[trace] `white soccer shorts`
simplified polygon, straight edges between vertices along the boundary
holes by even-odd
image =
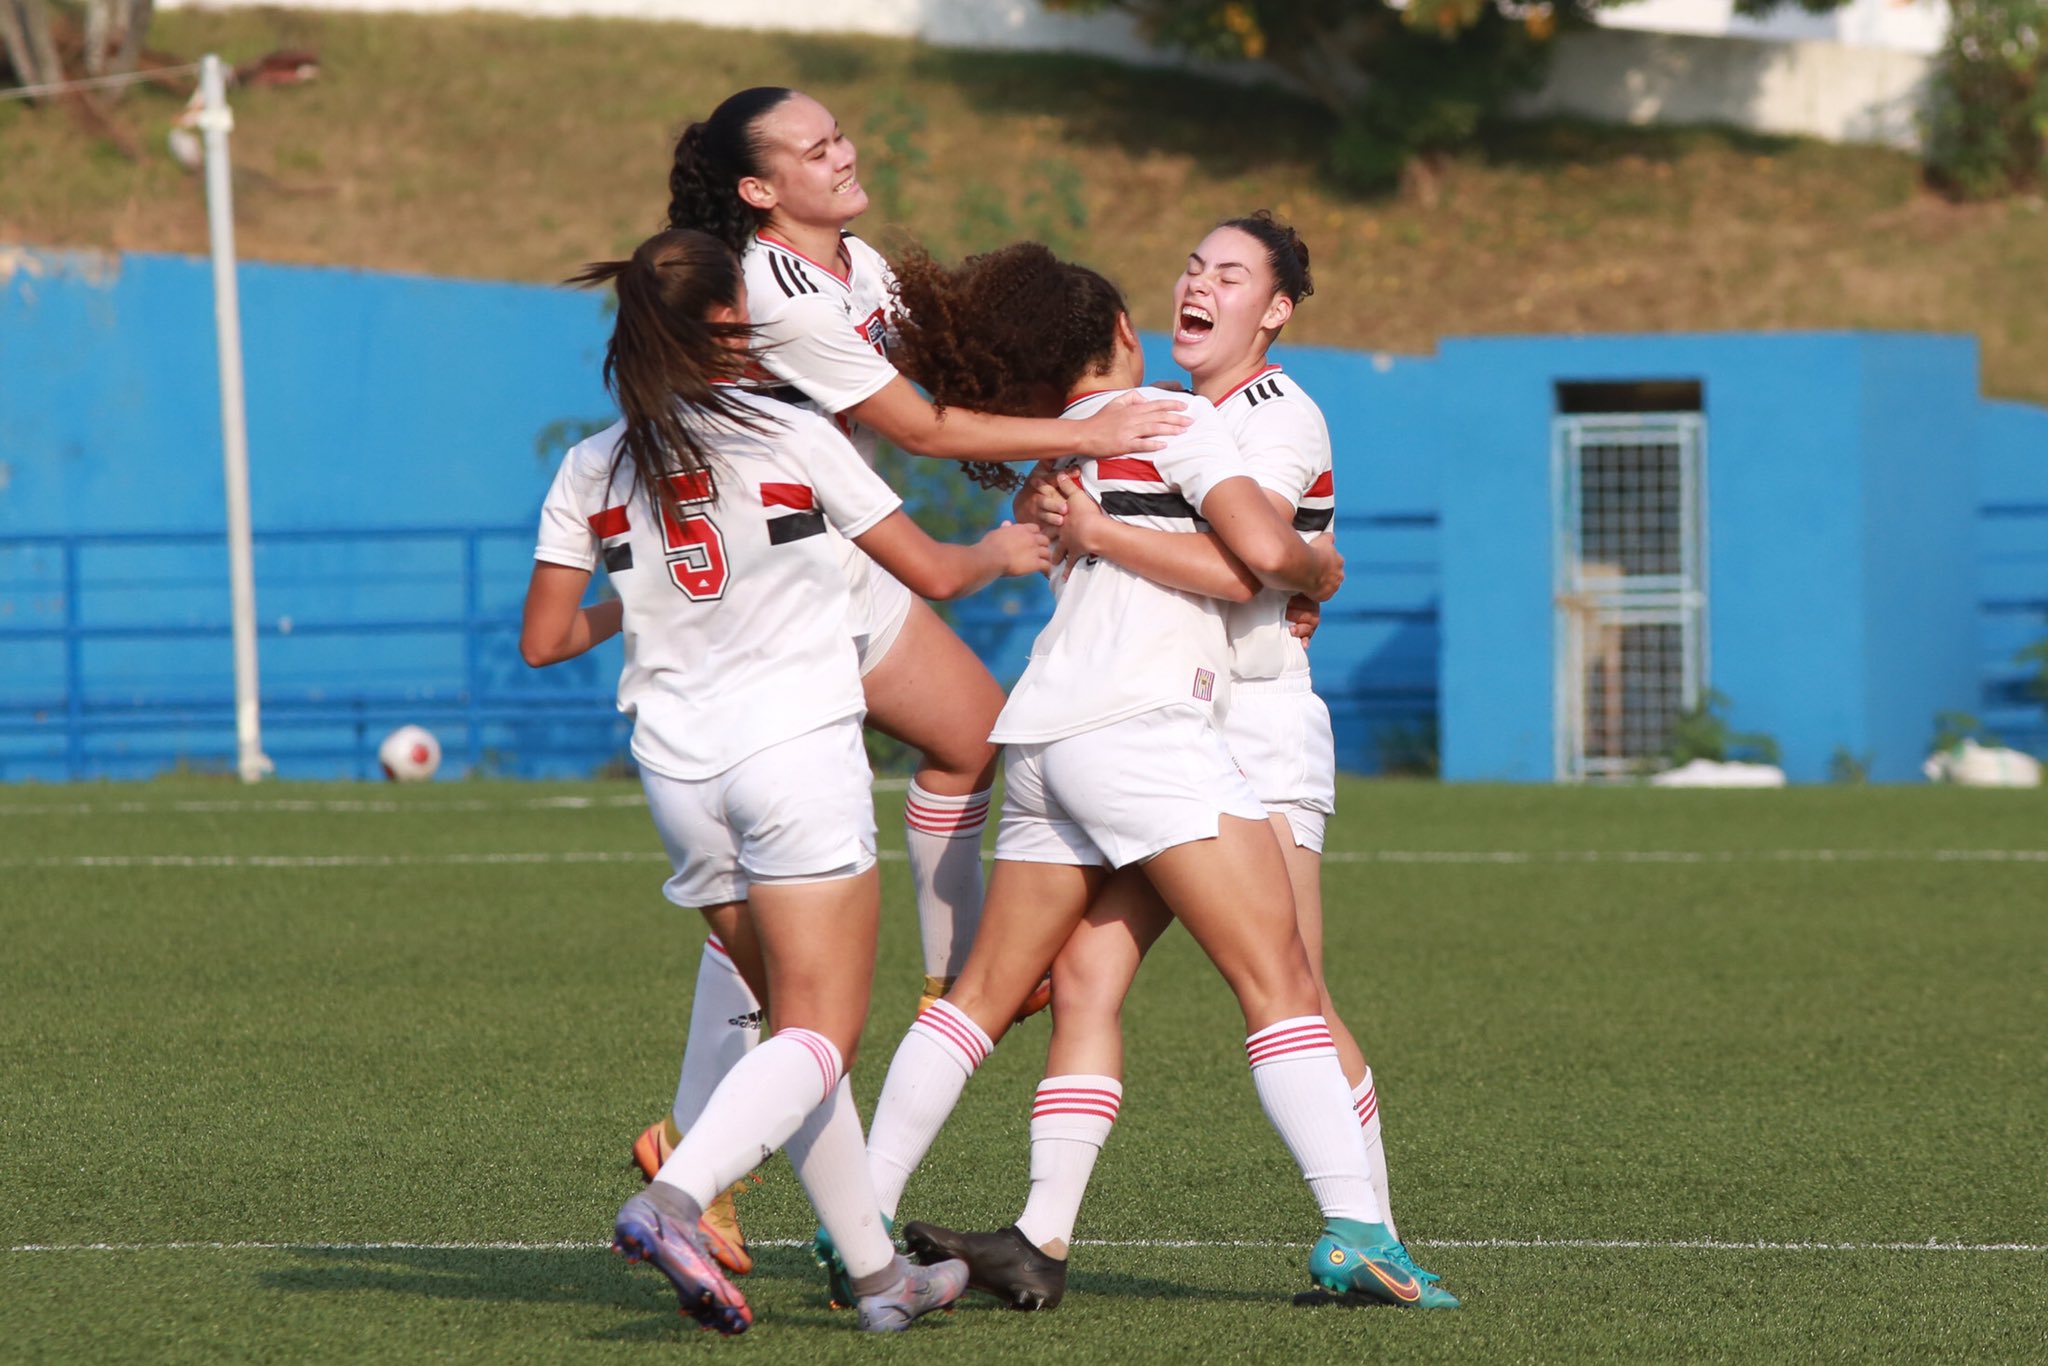
[[[1006,749],[1004,801],[994,857],[1000,860],[1119,868],[1143,862],[1171,847],[1217,836],[1222,815],[1263,822],[1267,814],[1206,712],[1187,705],[1150,711],[1067,738],[1039,744],[1012,744]]]
[[[1312,689],[1310,676],[1303,673],[1272,680],[1233,682],[1230,707],[1222,726],[1223,737],[1267,812],[1286,818],[1298,846],[1320,853],[1323,849],[1328,818],[1334,812],[1335,786],[1334,742],[1328,707]]]
[[[843,544],[842,566],[848,582],[849,596],[848,628],[856,645],[861,676],[869,675],[889,653],[907,619],[914,596],[906,586],[849,541]]]
[[[811,882],[856,875],[875,864],[877,847],[870,772],[859,717],[849,717],[761,750],[713,778],[681,781],[642,769],[642,778],[653,819],[675,871],[662,890],[673,904],[694,908],[743,901],[752,883]]]

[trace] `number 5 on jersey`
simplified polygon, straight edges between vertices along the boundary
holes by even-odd
[[[664,506],[661,513],[665,554],[672,580],[689,600],[701,602],[722,599],[729,574],[722,532],[708,517],[690,512],[690,508],[711,504],[715,496],[708,474],[674,475],[670,482],[683,515],[679,519]]]

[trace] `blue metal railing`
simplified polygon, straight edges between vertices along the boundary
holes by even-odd
[[[15,685],[0,703],[0,765],[18,771],[49,767],[35,746],[61,729],[61,769],[74,780],[111,767],[214,760],[232,752],[233,707],[225,648],[219,666],[223,687],[192,690],[130,672],[110,681],[88,667],[87,652],[96,644],[126,642],[188,643],[231,639],[221,533],[169,531],[0,536],[0,653],[0,679]],[[320,586],[319,575],[259,579],[260,634],[269,648],[279,641],[362,641],[358,662],[376,658],[375,644],[403,637],[444,636],[461,640],[459,671],[425,667],[413,686],[390,688],[344,667],[334,686],[294,684],[266,671],[263,701],[267,748],[280,760],[341,761],[367,776],[382,730],[408,720],[456,730],[443,736],[451,758],[481,766],[491,727],[532,721],[583,725],[613,733],[599,753],[618,750],[619,721],[612,707],[615,671],[596,671],[599,682],[585,687],[575,675],[512,689],[497,684],[485,663],[492,636],[510,644],[518,628],[517,608],[487,609],[485,547],[496,542],[525,554],[532,528],[433,526],[265,530],[254,537],[259,560],[284,548],[350,547],[355,552],[396,543],[453,549],[460,564],[455,610],[350,614],[343,594]],[[181,572],[148,582],[181,598],[190,610],[185,620],[107,620],[89,607],[94,594],[137,586],[134,560],[170,551]],[[191,750],[139,756],[99,752],[93,742],[102,736],[186,735],[201,733]],[[57,644],[62,665],[55,671],[26,663],[25,646]],[[294,733],[352,731],[353,741],[295,741]],[[54,574],[20,563],[40,557],[54,559]],[[89,574],[87,560],[107,556],[109,572]],[[395,576],[400,591],[428,575]],[[445,595],[446,583],[435,582],[421,600]],[[315,610],[279,612],[284,607],[310,600]],[[511,594],[524,584],[509,578],[496,586]],[[201,572],[215,560],[223,566],[218,576]],[[54,601],[34,589],[55,585]]]
[[[374,746],[389,727],[415,721],[439,732],[451,766],[531,772],[585,772],[622,754],[628,727],[615,711],[616,643],[584,664],[530,672],[516,659],[515,644],[532,534],[530,526],[437,526],[267,530],[256,533],[265,747],[289,772],[375,774]],[[234,750],[225,545],[218,531],[0,534],[0,777],[87,777],[185,765],[224,766]],[[1436,699],[1432,645],[1435,626],[1433,546],[1415,545],[1406,559],[1385,553],[1386,537],[1434,530],[1431,513],[1342,514],[1337,526],[1353,550],[1346,594],[1327,614],[1316,657],[1340,730],[1434,715]],[[960,604],[955,619],[962,634],[1001,673],[1015,673],[1051,602],[1041,585],[1020,584]],[[1348,626],[1358,640],[1403,637],[1405,644],[1376,665],[1345,653]]]

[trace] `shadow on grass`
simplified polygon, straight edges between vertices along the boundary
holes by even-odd
[[[378,1294],[457,1302],[579,1305],[616,1311],[622,1322],[589,1335],[603,1341],[666,1340],[696,1331],[694,1324],[679,1320],[674,1293],[661,1274],[595,1249],[326,1249],[301,1251],[301,1265],[263,1271],[254,1279],[263,1289],[288,1294],[327,1296]],[[797,1249],[761,1249],[753,1273],[737,1282],[761,1317],[789,1328],[850,1329],[851,1315],[828,1307],[822,1278],[806,1253]],[[1109,1271],[1082,1270],[1070,1282],[1069,1298],[1270,1303],[1272,1294]],[[1006,1315],[1011,1312],[992,1298],[970,1291],[957,1308],[960,1313]]]
[[[1606,125],[1569,117],[1497,123],[1482,133],[1477,150],[1492,164],[1551,170],[1569,165],[1600,166],[1631,160],[1669,164],[1704,149],[1723,149],[1747,156],[1775,156],[1804,145],[1804,140],[1720,125],[1645,127]]]
[[[1274,85],[1244,85],[1179,72],[1150,70],[1076,56],[927,49],[916,56],[911,69],[920,79],[953,85],[968,104],[983,114],[1045,118],[1057,122],[1064,142],[1083,150],[1110,144],[1133,154],[1159,152],[1196,158],[1211,175],[1226,176],[1264,171],[1277,162],[1320,164],[1335,124],[1326,110]]]

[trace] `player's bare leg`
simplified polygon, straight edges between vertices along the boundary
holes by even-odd
[[[724,1075],[758,1044],[764,1027],[765,967],[744,902],[702,908],[701,913],[713,932],[701,951],[688,1032],[671,1112],[639,1134],[632,1147],[633,1163],[645,1180],[651,1181],[691,1127]],[[709,1251],[728,1272],[747,1275],[754,1265],[734,1201],[743,1181],[723,1191],[704,1209],[699,1227]]]
[[[1006,697],[985,666],[924,602],[913,600],[906,620],[886,655],[864,678],[869,726],[921,752],[906,802],[906,843],[916,895],[927,982],[919,1010],[943,993],[961,969],[980,918],[983,895],[981,843],[1000,748],[987,741]]]
[[[1354,1106],[1367,1146],[1369,1168],[1388,1229],[1398,1237],[1398,1229],[1391,1211],[1390,1188],[1375,1085],[1371,1070],[1359,1044],[1340,1018],[1329,993],[1324,966],[1324,933],[1320,852],[1296,842],[1293,829],[1285,816],[1275,815],[1269,818],[1286,860],[1296,905],[1298,926],[1344,1072],[1352,1092]]]
[[[1000,860],[994,863],[982,924],[958,979],[943,998],[922,1012],[897,1048],[870,1127],[870,1163],[883,1212],[893,1218],[910,1175],[921,1162],[973,1072],[1013,1022],[1019,1007],[1044,977],[1105,878],[1106,869]]]
[[[1064,1296],[1068,1248],[1090,1175],[1120,1108],[1122,1057],[1121,1006],[1148,948],[1172,923],[1171,914],[1144,876],[1129,868],[1109,878],[1062,949],[1053,967],[1053,1030],[1044,1077],[1034,1093],[1030,1127],[1030,1195],[1016,1223],[994,1232],[963,1231],[925,1222],[909,1222],[902,1231],[911,1253],[928,1262],[957,1257],[970,1267],[970,1285],[1018,1309],[1055,1308]]]
[[[901,1319],[907,1305],[933,1307],[957,1297],[965,1282],[965,1268],[914,1269],[897,1254],[878,1215],[859,1126],[845,1074],[857,1050],[872,980],[880,900],[878,871],[872,867],[857,876],[822,882],[753,885],[747,909],[767,970],[773,1034],[728,1073],[649,1189],[621,1210],[616,1242],[630,1257],[653,1259],[677,1287],[686,1311],[724,1332],[740,1331],[751,1318],[741,1299],[678,1225],[769,1152],[786,1144],[793,1167],[838,1248],[867,1328]]]

